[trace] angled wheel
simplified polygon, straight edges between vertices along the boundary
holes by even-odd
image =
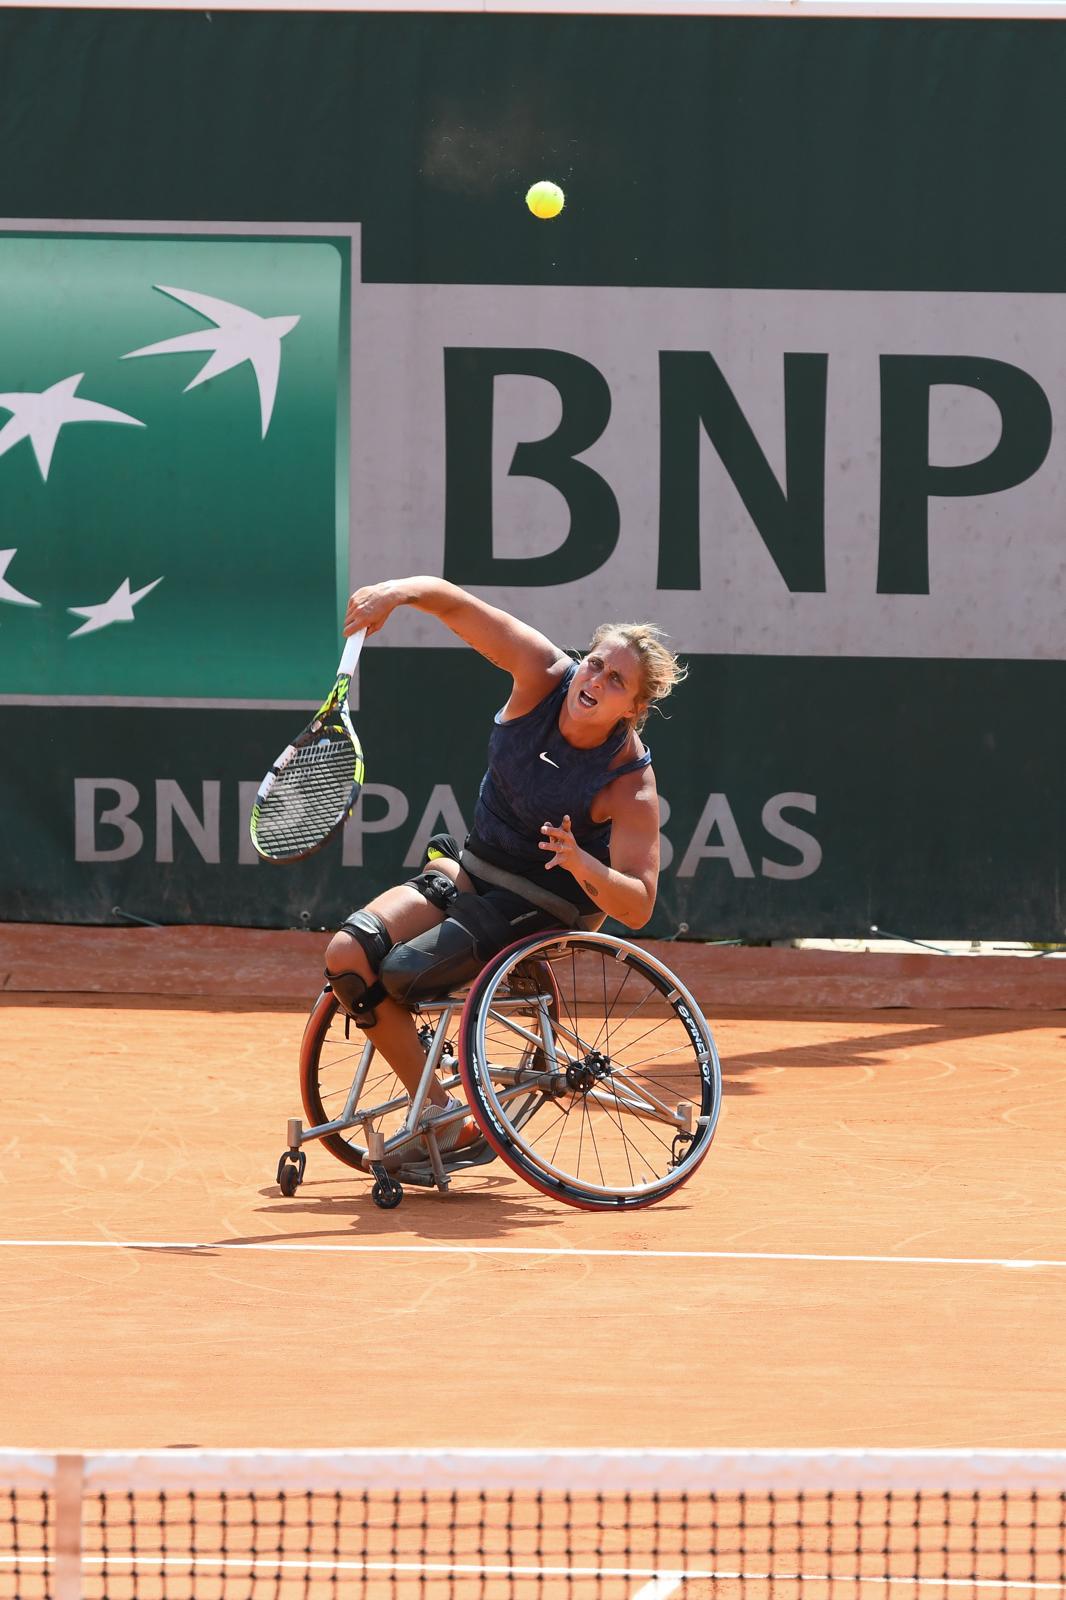
[[[577,1207],[614,1210],[652,1205],[673,1193],[692,1175],[710,1148],[721,1107],[721,1070],[712,1034],[694,999],[669,969],[637,946],[604,934],[574,932],[532,937],[501,953],[473,983],[460,1022],[459,1065],[468,1100],[491,1146],[518,1173],[543,1192]]]

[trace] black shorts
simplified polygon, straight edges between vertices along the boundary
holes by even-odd
[[[502,950],[528,935],[563,929],[559,917],[515,893],[468,874],[474,891],[460,891],[453,908],[438,923],[412,939],[393,946],[382,965],[381,976],[390,995],[409,1000],[425,999],[469,982]],[[434,861],[444,857],[458,861],[462,853],[451,835],[437,835],[429,841],[424,868],[432,869]]]
[[[474,892],[500,919],[499,933],[489,931],[496,919],[490,916],[485,919],[487,926],[478,929],[476,962],[468,976],[473,977],[488,961],[511,943],[530,934],[558,930],[563,926],[558,917],[507,889],[488,883],[463,866],[463,871],[470,880]],[[462,850],[452,835],[443,833],[434,836],[427,842],[425,866],[431,868],[434,860],[442,856],[461,862]],[[434,929],[418,937],[418,943],[423,949],[432,946]],[[509,936],[504,930],[505,926],[510,929]]]

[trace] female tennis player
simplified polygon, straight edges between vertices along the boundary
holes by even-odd
[[[407,1002],[438,993],[475,977],[492,956],[526,934],[567,927],[597,928],[608,915],[637,930],[648,922],[654,906],[659,868],[659,808],[650,752],[638,736],[650,706],[667,695],[686,672],[650,624],[605,624],[597,629],[580,664],[531,626],[440,578],[419,576],[373,584],[355,591],[348,602],[344,634],[379,632],[395,608],[405,604],[432,615],[513,680],[508,700],[495,719],[471,832],[462,850],[449,835],[434,836],[421,874],[385,892],[347,918],[328,946],[326,976],[339,1002],[372,1039],[411,1094],[416,1091],[426,1058]],[[434,1079],[419,1125],[461,1108]],[[439,1144],[447,1149],[479,1137],[469,1122],[443,1130]]]

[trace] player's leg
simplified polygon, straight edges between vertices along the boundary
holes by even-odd
[[[374,1044],[412,1095],[417,1090],[426,1057],[409,1007],[392,998],[378,976],[391,951],[444,922],[448,905],[458,892],[469,889],[469,879],[455,861],[444,856],[433,860],[431,868],[406,884],[389,889],[349,917],[331,940],[326,953],[326,975],[339,1002],[361,1028],[370,1031]],[[429,1086],[429,1100],[436,1105],[446,1105],[448,1097],[435,1080]]]
[[[526,932],[539,931],[543,924],[553,925],[549,915],[514,895],[485,884],[482,891],[462,891],[459,879],[443,920],[422,932],[395,944],[379,967],[379,981],[400,1014],[410,1019],[409,1003],[459,988],[477,976],[487,961]],[[439,1137],[441,1149],[454,1149],[477,1140],[481,1136],[476,1124],[470,1120],[465,1123],[450,1123]],[[434,1080],[424,1119],[435,1120],[438,1107],[449,1113],[465,1110],[463,1103],[448,1096]],[[388,1048],[399,1049],[403,1043],[391,1033],[388,1037]],[[382,1008],[379,1013],[388,1023],[391,1013]]]
[[[505,890],[484,886],[483,892],[465,891],[458,884],[443,921],[394,945],[380,967],[380,981],[388,994],[398,1001],[411,1002],[467,984],[493,956],[527,932],[538,932],[543,925],[555,926],[550,916]]]

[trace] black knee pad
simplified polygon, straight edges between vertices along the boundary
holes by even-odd
[[[361,945],[368,958],[372,973],[376,974],[394,942],[385,923],[375,912],[360,909],[351,913],[337,931],[347,933]]]
[[[439,994],[476,976],[489,959],[516,937],[511,921],[492,903],[471,892],[457,893],[451,910],[444,922],[411,940],[394,946],[380,968],[380,980],[389,996],[403,1003]]]
[[[337,1000],[343,1009],[361,1028],[370,1029],[377,1023],[376,1006],[387,997],[387,991],[379,978],[369,985],[359,974],[352,972],[332,974],[326,969],[326,978]]]
[[[438,870],[431,868],[407,881],[407,885],[413,888],[431,904],[447,913],[456,899],[459,892],[451,878]]]
[[[375,1008],[386,996],[386,990],[380,980],[369,984],[360,974],[350,971],[333,974],[327,967],[325,976],[338,1001],[346,1012],[363,1028],[371,1028],[377,1020]],[[347,933],[361,945],[367,957],[372,973],[377,974],[393,946],[393,941],[383,920],[375,913],[358,909],[346,919],[339,931]]]

